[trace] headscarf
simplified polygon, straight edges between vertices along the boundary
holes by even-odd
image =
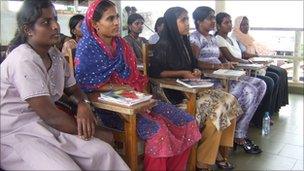
[[[136,58],[133,51],[129,45],[120,37],[116,37],[112,39],[112,47],[114,47],[116,55],[115,53],[113,56],[110,50],[98,35],[92,24],[93,19],[93,15],[98,5],[103,0],[96,0],[91,3],[87,11],[84,22],[81,29],[82,29],[83,37],[79,42],[76,52],[75,63],[75,70],[76,78],[77,82],[81,89],[86,92],[90,92],[95,90],[107,83],[113,83],[123,85],[128,85],[138,91],[142,91],[147,82],[147,78],[141,75],[137,69],[136,62]]]
[[[234,26],[233,30],[232,35],[234,35],[239,42],[243,44],[246,48],[246,52],[250,53],[251,54],[255,54],[256,49],[255,51],[254,41],[255,41],[253,37],[251,37],[248,33],[246,34],[242,33],[240,29],[240,26],[242,21],[245,16],[238,16],[235,20]]]
[[[241,43],[246,47],[246,52],[250,54],[254,54],[258,53],[260,55],[269,55],[273,54],[273,52],[265,46],[261,44],[256,42],[254,39],[249,33],[245,34],[240,30],[240,26],[242,21],[245,16],[238,16],[235,20],[234,27],[232,32],[232,36],[233,36]]]
[[[160,34],[160,38],[156,45],[154,51],[155,53],[154,58],[160,61],[164,68],[171,70],[192,70],[197,67],[197,62],[194,56],[193,56],[190,44],[189,37],[186,35],[181,36],[178,29],[177,22],[178,17],[183,13],[188,11],[181,7],[171,7],[165,12],[164,17],[164,27]]]

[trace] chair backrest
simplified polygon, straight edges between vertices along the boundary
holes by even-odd
[[[1,45],[0,48],[0,54],[1,52],[0,56],[1,54],[0,58],[0,62],[1,64],[3,60],[4,61],[5,57],[6,58],[8,46],[5,46]]]
[[[65,56],[66,60],[67,60],[70,70],[74,72],[72,72],[74,75],[75,70],[74,63],[75,50],[77,49],[67,49],[67,52],[68,56]]]
[[[159,85],[157,81],[153,79],[148,77],[148,72],[150,64],[150,58],[153,57],[153,54],[155,46],[154,44],[144,44],[142,45],[143,63],[143,74],[149,78],[149,82],[147,85],[146,89],[145,87],[145,92],[149,93],[153,95],[155,99],[158,99],[165,102],[170,103],[171,103],[166,96],[163,90]]]
[[[155,46],[154,44],[143,44],[142,46],[143,62],[143,74],[146,76],[148,76],[148,72],[150,61],[150,57],[154,56],[153,55],[153,50]]]

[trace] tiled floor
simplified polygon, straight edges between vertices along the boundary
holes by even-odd
[[[274,117],[275,124],[271,127],[271,131],[269,135],[265,136],[261,136],[261,129],[255,128],[250,128],[249,133],[252,140],[263,149],[264,152],[258,155],[254,155],[245,153],[244,150],[240,148],[236,151],[232,153],[231,161],[236,165],[235,170],[303,170],[303,102],[303,95],[289,94],[289,105],[281,108],[279,114]]]

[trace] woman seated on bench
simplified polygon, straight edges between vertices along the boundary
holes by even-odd
[[[76,63],[76,75],[77,81],[81,88],[87,92],[98,91],[108,91],[114,89],[129,88],[142,91],[147,83],[147,78],[141,75],[136,67],[136,56],[128,43],[123,38],[119,37],[119,16],[115,4],[108,0],[95,0],[89,7],[86,15],[85,22],[82,27],[83,37],[80,41],[77,48],[75,61]],[[188,158],[191,148],[201,137],[195,118],[172,105],[160,102],[150,110],[144,113],[138,114],[137,130],[140,138],[145,140],[144,170],[185,170]],[[103,110],[97,110],[98,115],[104,125],[112,128],[123,129],[123,122],[117,114],[110,113]]]
[[[198,94],[198,98],[197,107],[198,113],[197,117],[201,125],[202,131],[202,138],[197,151],[197,167],[201,169],[210,169],[216,160],[219,167],[227,169],[231,169],[234,167],[227,161],[228,155],[228,148],[233,146],[233,141],[236,117],[242,113],[242,111],[236,99],[233,95],[221,91],[213,90],[206,90]],[[197,59],[193,56],[188,37],[189,31],[189,24],[188,13],[184,8],[178,7],[174,7],[167,10],[164,15],[164,28],[160,35],[160,40],[158,41],[154,50],[154,55],[151,59],[149,72],[150,76],[164,78],[168,77],[173,78],[201,78],[201,72],[198,68]],[[164,91],[170,101],[175,104],[180,103],[185,97],[183,92],[164,89]],[[218,158],[217,160],[218,149],[220,155],[225,159]]]
[[[59,26],[57,22],[57,15],[54,7],[51,1],[31,0],[25,0],[20,10],[17,15],[18,28],[15,37],[11,42],[10,47],[11,52],[1,65],[1,136],[1,168],[5,170],[130,170],[126,164],[110,145],[94,137],[95,125],[95,118],[89,106],[86,102],[86,97],[76,85],[76,81],[71,74],[66,61],[59,51],[53,47],[59,39]],[[78,101],[78,109],[76,118],[67,114],[56,108],[54,102],[62,96],[63,92],[69,95],[73,95]]]
[[[230,81],[230,88],[229,92],[237,98],[239,103],[242,107],[244,114],[240,116],[237,120],[235,136],[235,143],[242,146],[247,153],[253,154],[257,154],[263,152],[260,148],[252,143],[252,141],[248,139],[247,134],[250,122],[265,93],[266,89],[266,84],[263,80],[256,78],[244,76],[240,81]],[[192,44],[195,56],[197,57],[197,59],[203,63],[202,68],[208,70],[214,70],[223,68],[230,69],[234,67],[232,63],[226,61],[221,54],[215,38],[214,36],[209,34],[210,31],[214,30],[216,22],[215,21],[215,14],[214,10],[209,7],[202,6],[195,9],[193,13],[193,17],[195,24],[196,30],[190,36],[190,40]]]

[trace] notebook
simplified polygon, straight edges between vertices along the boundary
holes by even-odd
[[[213,83],[212,83],[210,79],[177,79],[176,82],[185,86],[189,88],[206,88],[211,87],[215,84]]]
[[[146,94],[132,90],[116,90],[112,91],[100,93],[100,97],[98,97],[99,100],[113,103],[120,104],[118,105],[130,106],[146,101],[150,100],[152,97],[152,95]]]

